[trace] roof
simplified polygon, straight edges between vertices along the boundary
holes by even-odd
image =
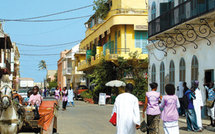
[[[34,81],[34,79],[32,78],[19,78],[19,80],[30,80]]]

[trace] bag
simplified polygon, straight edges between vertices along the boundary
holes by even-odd
[[[141,126],[140,124],[140,128],[141,132],[145,133],[147,130],[148,129],[147,124],[145,121],[146,120],[142,121]]]
[[[184,95],[182,99],[181,100],[181,104],[184,109],[188,109],[189,102],[187,96],[188,95]]]
[[[116,126],[116,119],[117,115],[115,111],[114,113],[109,121],[111,124],[112,122],[112,125]]]
[[[214,104],[214,101],[212,101],[206,100],[206,105],[208,108],[212,108]]]

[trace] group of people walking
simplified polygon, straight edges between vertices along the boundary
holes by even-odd
[[[163,121],[163,127],[165,134],[179,134],[179,125],[178,121],[179,117],[179,113],[186,116],[187,127],[187,131],[199,132],[203,132],[202,119],[201,117],[203,105],[202,92],[199,88],[199,82],[195,80],[192,84],[191,88],[188,88],[186,82],[181,82],[176,90],[174,84],[166,84],[165,89],[166,95],[162,96],[157,90],[158,84],[154,83],[149,84],[152,89],[146,93],[145,98],[145,102],[142,115],[145,121],[145,113],[147,117],[147,134],[159,134],[159,123],[161,118]],[[141,127],[140,124],[138,99],[133,95],[131,94],[133,87],[129,84],[127,84],[125,89],[126,93],[120,94],[122,95],[117,96],[114,106],[112,115],[116,114],[117,120],[116,124],[117,128],[117,134],[135,134],[135,130]],[[208,114],[210,118],[211,124],[208,126],[215,127],[215,106],[214,102],[215,98],[215,91],[213,82],[208,84],[204,84],[204,89],[206,93],[206,103]],[[176,91],[180,88],[182,92],[180,96],[176,95]]]
[[[74,92],[72,88],[70,87],[71,88],[67,90],[67,89],[65,86],[61,92],[59,88],[60,87],[56,87],[55,92],[55,99],[59,102],[61,99],[62,101],[62,105],[63,111],[66,110],[66,106],[69,105],[70,102],[72,106],[76,106],[74,104],[73,97],[74,99]]]

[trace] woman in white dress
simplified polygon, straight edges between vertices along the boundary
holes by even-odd
[[[68,91],[68,105],[71,101],[72,106],[74,106],[74,102],[73,97],[74,99],[74,93],[72,88],[70,86],[70,89]]]

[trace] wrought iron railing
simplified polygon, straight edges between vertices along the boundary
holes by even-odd
[[[194,18],[198,17],[202,15],[210,12],[215,10],[215,0],[187,0],[187,1],[179,5],[160,15],[160,16],[149,22],[149,38],[159,33],[167,30],[173,27],[183,23]]]

